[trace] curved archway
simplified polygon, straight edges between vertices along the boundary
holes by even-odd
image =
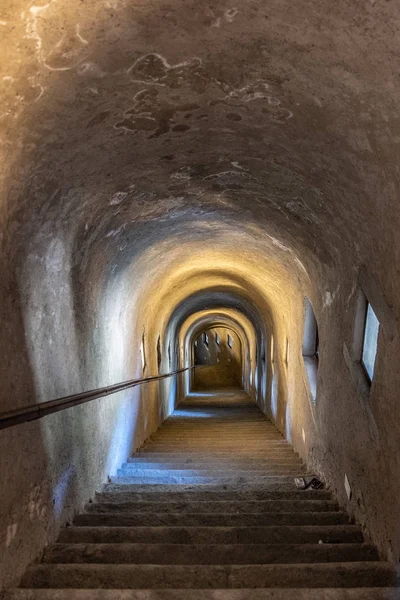
[[[229,388],[238,388],[242,386],[243,373],[242,372],[242,344],[240,338],[233,329],[216,325],[208,325],[197,337],[193,342],[192,347],[192,351],[194,355],[194,367],[191,391],[207,391],[211,393],[217,390]]]

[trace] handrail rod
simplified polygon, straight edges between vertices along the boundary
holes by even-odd
[[[166,374],[127,381],[112,385],[71,395],[5,412],[0,414],[0,430],[30,421],[36,420],[48,415],[94,400],[145,383],[153,381],[157,381],[196,368],[193,366],[176,370]]]

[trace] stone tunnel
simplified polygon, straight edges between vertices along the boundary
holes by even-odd
[[[237,382],[323,483],[378,550],[380,557],[397,569],[400,553],[399,368],[400,260],[399,160],[400,156],[399,4],[394,1],[269,1],[117,0],[5,0],[0,8],[1,282],[1,413],[133,379],[141,379],[192,367],[199,344],[225,342],[228,367],[234,359]],[[0,431],[0,588],[17,585],[27,568],[74,518],[128,457],[145,443],[192,390],[196,375],[190,370]],[[207,345],[201,369],[216,369],[214,355]]]

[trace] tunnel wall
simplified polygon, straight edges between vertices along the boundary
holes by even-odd
[[[0,501],[0,587],[16,584],[28,565],[39,557],[45,547],[56,540],[60,528],[73,521],[74,517],[129,456],[164,420],[174,406],[176,376],[164,382],[149,383],[48,416],[40,420],[0,431],[0,468],[1,472]],[[8,274],[17,273],[10,295],[11,282],[2,277],[3,296],[1,300],[8,325],[0,331],[0,345],[8,350],[3,365],[3,382],[0,406],[4,411],[140,377],[157,374],[156,330],[145,336],[146,367],[142,368],[141,349],[145,327],[142,323],[140,312],[117,300],[123,292],[116,281],[112,281],[111,288],[88,285],[83,295],[68,260],[69,254],[53,240],[42,252],[38,246],[33,256],[24,256],[20,274],[18,266]]]
[[[148,375],[157,372],[156,346],[161,334],[162,369],[176,361],[175,339],[166,340],[170,315],[198,289],[225,288],[227,296],[246,297],[274,337],[274,363],[266,336],[266,387],[257,400],[312,468],[319,472],[386,557],[397,563],[400,554],[399,439],[399,369],[400,259],[398,69],[399,4],[395,2],[294,2],[246,3],[235,9],[200,7],[199,2],[138,2],[57,0],[37,5],[5,1],[0,26],[6,42],[1,63],[0,205],[1,409],[6,410],[142,375],[140,347],[145,332]],[[175,379],[152,387],[140,401],[137,391],[0,433],[1,493],[0,545],[2,585],[18,578],[24,569],[111,471],[106,462],[120,406],[125,409],[139,441],[170,412],[179,383]],[[363,265],[396,317],[393,331],[382,331],[374,384],[367,402],[359,392],[343,354],[343,344],[351,345],[359,272]],[[321,333],[316,401],[311,397],[302,352],[305,295],[311,300]],[[133,440],[124,429],[116,442],[115,461],[125,456]],[[349,502],[344,489],[345,473],[354,492]],[[153,400],[160,389],[164,395],[161,404]],[[252,369],[250,393],[256,393]]]
[[[343,507],[362,525],[367,539],[377,544],[382,556],[398,564],[400,547],[400,523],[397,517],[399,504],[398,492],[400,480],[396,447],[397,431],[393,419],[398,414],[397,395],[399,371],[396,359],[400,346],[398,327],[399,298],[392,281],[388,281],[386,268],[374,270],[375,258],[367,267],[362,267],[337,275],[336,293],[329,297],[321,296],[314,288],[308,287],[307,294],[312,301],[319,327],[320,349],[316,402],[303,402],[297,424],[293,424],[294,443],[309,464],[314,467],[330,485]],[[361,289],[367,294],[372,287],[377,291],[375,306],[379,309],[381,321],[374,377],[368,396],[357,383],[352,368],[346,359],[346,352],[352,349],[357,309],[357,296]],[[345,475],[350,485],[351,497],[349,501],[345,487]],[[367,272],[368,287],[359,277]],[[307,383],[305,374],[304,379],[306,389]]]
[[[332,489],[340,504],[362,526],[366,539],[377,545],[382,557],[398,564],[400,541],[400,524],[397,516],[399,480],[397,430],[392,419],[398,414],[397,397],[399,371],[396,359],[399,349],[398,317],[399,311],[398,296],[391,281],[384,285],[386,272],[374,273],[373,268],[360,267],[331,273],[331,279],[316,272],[313,284],[304,285],[303,293],[292,299],[290,312],[274,322],[275,361],[274,376],[268,366],[270,391],[269,402],[259,402],[261,408],[276,424],[278,428],[290,441],[309,467]],[[357,308],[357,296],[362,286],[359,274],[368,272],[369,289],[375,288],[378,307],[382,315],[374,377],[368,397],[358,385],[345,353],[352,348]],[[319,328],[319,359],[316,399],[312,395],[302,350],[304,330],[306,297],[311,300]],[[346,493],[345,476],[351,488],[351,497]],[[320,293],[324,289],[334,289],[333,293]]]

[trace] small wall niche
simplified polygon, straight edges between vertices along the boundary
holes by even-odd
[[[147,365],[146,360],[145,341],[145,332],[143,332],[141,343],[140,351],[142,368],[142,372],[144,375],[146,368]]]
[[[315,403],[317,394],[317,378],[319,362],[319,335],[317,322],[312,305],[309,299],[305,297],[305,307],[304,330],[302,352],[303,359],[305,367],[310,390],[313,402]]]
[[[158,372],[160,372],[161,364],[162,360],[161,345],[161,341],[160,336],[159,334],[157,341],[157,360]]]
[[[355,308],[352,344],[349,348],[343,343],[343,354],[347,365],[360,395],[365,401],[369,400],[376,373],[376,367],[380,355],[381,335],[384,331],[384,337],[391,340],[396,330],[396,319],[392,307],[388,304],[377,283],[363,266],[360,271],[358,291]]]

